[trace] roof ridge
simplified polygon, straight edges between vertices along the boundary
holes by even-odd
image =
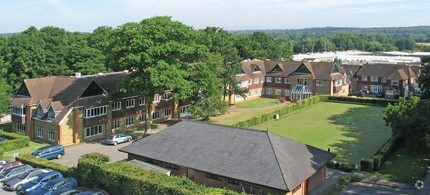
[[[186,122],[184,121],[194,123],[206,124],[218,126],[231,128],[233,129],[237,129],[250,131],[259,132],[267,132],[267,130],[262,130],[247,128],[234,126],[228,125],[219,124],[213,123],[202,121],[186,120],[181,120],[181,122]]]
[[[282,178],[286,187],[287,190],[290,191],[289,186],[287,184],[286,179],[285,181],[286,175],[284,171],[280,165],[281,165],[281,163],[278,157],[277,152],[276,152],[272,142],[271,139],[271,133],[268,132],[270,131],[266,131],[267,136],[272,150],[274,154],[276,161],[282,175]]]

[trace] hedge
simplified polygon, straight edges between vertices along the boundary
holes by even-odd
[[[0,156],[2,156],[4,152],[6,152],[12,150],[23,148],[28,146],[30,141],[30,139],[28,136],[20,135],[15,133],[11,133],[2,131],[0,131],[0,137],[3,137],[8,139],[7,141],[1,142],[0,143]]]
[[[143,170],[127,162],[106,163],[107,158],[102,154],[93,154],[83,156],[79,159],[77,171],[79,183],[85,186],[101,188],[107,191],[111,194],[164,194],[239,194],[239,193],[226,189],[208,187],[197,184],[183,176],[168,176],[158,172]]]
[[[255,126],[274,119],[274,114],[278,114],[282,116],[287,114],[317,103],[326,101],[347,103],[360,104],[372,105],[381,106],[386,106],[391,103],[395,103],[399,100],[384,99],[380,98],[359,98],[353,97],[335,96],[322,95],[318,96],[313,96],[309,98],[292,103],[288,104],[287,105],[259,115],[233,124],[232,126],[241,127],[250,127]]]
[[[22,163],[30,165],[35,168],[45,168],[55,170],[61,172],[64,176],[69,177],[71,177],[76,176],[75,169],[76,168],[64,166],[62,165],[46,159],[40,158],[36,158],[33,156],[29,154],[21,154],[15,158],[17,161],[21,161]]]
[[[258,125],[273,119],[275,114],[279,114],[279,116],[282,116],[295,111],[320,102],[325,101],[327,100],[329,96],[323,96],[325,95],[321,96],[315,96],[289,104],[280,108],[275,109],[269,112],[261,114],[261,115],[253,117],[244,121],[240,121],[232,125],[232,126],[241,127],[250,127]]]
[[[361,160],[365,161],[366,167],[361,167],[361,170],[370,172],[373,171],[377,171],[388,159],[398,148],[402,143],[404,139],[398,139],[390,138],[373,156],[369,159]],[[371,163],[372,165],[372,169],[368,168],[366,163]]]
[[[356,165],[351,163],[343,162],[334,161],[330,161],[327,165],[328,168],[339,169],[346,172],[351,172],[356,169]]]

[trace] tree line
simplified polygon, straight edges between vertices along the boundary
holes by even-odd
[[[252,30],[238,31],[234,31],[233,34],[240,36],[250,34],[256,32],[263,32],[277,39],[282,40],[293,48],[295,53],[321,52],[332,51],[357,50],[367,51],[371,52],[390,51],[430,51],[430,47],[416,44],[416,42],[430,42],[430,26],[420,26],[416,27],[403,27],[381,28],[336,28],[332,27],[320,28],[313,28],[290,30],[260,30],[256,31]]]
[[[292,50],[287,44],[264,33],[257,32],[244,36],[235,36],[229,32],[217,27],[209,27],[198,30],[177,21],[172,21],[170,17],[154,17],[135,23],[127,23],[115,28],[102,26],[89,33],[69,32],[64,29],[50,26],[39,29],[31,27],[20,33],[5,37],[0,36],[0,114],[10,113],[9,100],[12,95],[19,87],[24,79],[42,77],[52,75],[73,75],[76,71],[85,74],[92,74],[115,71],[130,70],[131,74],[121,86],[119,92],[130,92],[149,98],[147,102],[152,102],[153,95],[170,89],[174,98],[179,101],[185,98],[190,98],[194,104],[193,108],[197,117],[207,118],[225,110],[225,103],[219,97],[224,96],[224,100],[233,94],[246,94],[237,85],[235,76],[240,70],[240,60],[250,58],[266,59],[291,58]]]

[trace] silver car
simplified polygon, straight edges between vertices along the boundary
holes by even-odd
[[[116,145],[120,143],[127,142],[131,141],[132,139],[132,137],[128,135],[122,134],[113,134],[108,136],[105,142],[107,144],[111,144]]]
[[[3,188],[7,190],[16,191],[20,190],[24,184],[30,181],[35,178],[39,175],[43,173],[46,173],[51,171],[53,170],[45,169],[32,169],[34,170],[29,170],[22,174],[18,177],[12,180],[5,183],[4,184]]]

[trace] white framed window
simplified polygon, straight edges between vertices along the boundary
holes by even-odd
[[[366,85],[367,86],[362,86],[362,90],[368,90],[368,86]]]
[[[172,112],[172,109],[170,108],[166,109],[164,111],[164,116],[171,116]]]
[[[260,80],[261,83],[264,83],[264,77],[261,77]]]
[[[134,120],[133,116],[126,118],[125,123],[126,126],[130,126],[134,125]]]
[[[53,141],[55,140],[55,132],[53,130],[49,130],[48,133],[48,140]]]
[[[386,78],[384,77],[380,77],[380,79],[382,83],[386,83]]]
[[[145,123],[146,121],[146,115],[145,114],[141,114],[139,117],[139,123]]]
[[[251,85],[252,83],[252,79],[249,79],[248,81],[248,85]]]
[[[130,99],[126,100],[126,108],[130,108],[135,107],[135,99]]]
[[[361,81],[367,81],[367,76],[362,75],[361,77]]]
[[[394,95],[394,91],[392,90],[386,90],[385,94],[386,96],[389,95],[391,96]]]
[[[282,78],[280,77],[275,77],[275,83],[281,83],[282,82]]]
[[[38,109],[37,107],[36,116],[40,118],[43,116],[43,110],[39,105]]]
[[[190,115],[189,111],[190,107],[190,105],[184,105],[186,106],[181,106],[180,109],[180,117],[185,117]]]
[[[266,77],[266,82],[271,83],[272,81],[272,77]]]
[[[281,89],[276,89],[275,91],[275,95],[281,95]]]
[[[399,80],[391,80],[391,85],[394,86],[399,86]]]
[[[255,78],[254,80],[254,84],[259,84],[260,80],[259,78]]]
[[[284,90],[284,96],[289,97],[291,93],[290,90],[286,90],[288,89]]]
[[[260,90],[257,89],[255,90],[254,91],[254,96],[257,96],[258,95],[258,91]]]
[[[121,108],[121,101],[116,101],[118,102],[113,102],[112,107],[112,111],[120,110]]]
[[[108,114],[107,113],[107,106],[102,106],[98,107],[95,107],[86,109],[85,112],[85,118],[89,118],[99,116]]]
[[[156,111],[152,113],[152,119],[155,120],[159,119],[160,116],[159,111]]]
[[[37,137],[42,138],[43,138],[43,128],[38,127],[36,132],[37,136]]]
[[[383,92],[383,86],[381,85],[370,85],[370,91],[373,93],[379,93]]]
[[[145,105],[146,101],[145,103],[145,98],[139,98],[139,104],[140,106]]]
[[[335,80],[334,86],[337,87],[342,86],[342,79],[337,79],[339,80]]]
[[[161,98],[162,97],[158,94],[155,94],[154,97],[154,102],[160,102]]]
[[[53,110],[49,110],[48,113],[48,119],[54,119],[55,117],[55,112]]]
[[[323,86],[323,82],[324,84],[323,80],[316,80],[316,86]]]
[[[164,92],[163,99],[165,100],[169,100],[173,98],[172,95],[172,93],[170,92],[166,92],[165,94]]]
[[[307,85],[307,79],[305,78],[297,78],[296,82],[297,80],[297,85]]]
[[[262,89],[261,90],[260,94],[263,95],[265,94],[264,88]]]
[[[16,133],[24,135],[26,134],[26,125],[18,124],[16,126]]]
[[[266,90],[266,94],[272,94],[272,92],[271,88],[267,88]]]
[[[116,130],[119,129],[120,129],[120,120],[114,120],[112,123],[112,129]]]
[[[284,78],[284,83],[286,84],[290,84],[290,79],[288,78]]]
[[[85,134],[86,132],[85,136],[88,137],[94,136],[98,135],[103,134],[103,125],[98,125],[90,127],[89,127],[84,130],[86,131]]]
[[[371,82],[378,82],[378,77],[374,76],[371,76],[370,79]]]
[[[16,106],[12,107],[12,114],[17,115],[23,116],[26,115],[26,109],[22,107],[14,107]]]
[[[236,100],[240,100],[244,98],[243,97],[239,95],[234,96],[236,97]]]

